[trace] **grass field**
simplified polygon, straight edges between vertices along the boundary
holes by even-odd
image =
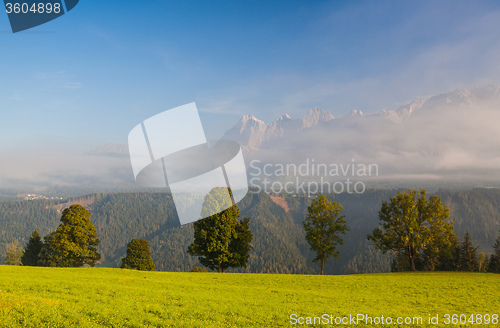
[[[415,273],[332,276],[242,274],[145,272],[116,269],[73,269],[0,266],[0,327],[252,327],[301,326],[308,325],[291,324],[290,315],[295,314],[299,317],[312,317],[327,314],[334,318],[360,314],[366,314],[372,317],[422,317],[423,324],[408,325],[404,324],[399,327],[434,327],[427,323],[429,316],[439,314],[439,321],[443,323],[445,314],[465,314],[469,319],[471,314],[498,314],[500,306],[500,275],[473,273]],[[500,327],[490,320],[490,324],[466,324],[470,327]],[[352,324],[336,325],[342,327],[356,326]],[[357,327],[372,326],[360,323]]]

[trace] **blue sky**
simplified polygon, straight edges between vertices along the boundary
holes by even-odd
[[[244,114],[253,114],[268,123],[285,112],[297,118],[309,109],[318,106],[339,117],[355,109],[370,113],[396,108],[414,99],[455,89],[500,82],[500,4],[496,1],[461,2],[453,1],[356,1],[138,1],[114,0],[100,1],[82,0],[74,10],[58,19],[28,31],[12,34],[6,13],[0,15],[0,148],[19,148],[66,147],[71,144],[80,151],[109,142],[126,144],[129,131],[138,123],[164,110],[195,101],[202,114],[209,138],[218,138]]]

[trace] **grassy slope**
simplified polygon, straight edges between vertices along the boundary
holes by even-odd
[[[499,313],[500,275],[472,273],[449,273],[381,274],[337,276],[189,273],[145,272],[116,269],[73,269],[0,266],[0,327],[68,327],[72,326],[91,327],[187,327],[256,326],[263,327],[290,326],[289,315],[295,313],[301,316],[312,316],[327,313],[335,316],[364,313],[374,316],[422,316],[426,321],[428,314]],[[481,327],[495,327],[500,325],[484,325]]]

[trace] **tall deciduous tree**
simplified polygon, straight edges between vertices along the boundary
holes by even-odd
[[[238,206],[233,203],[230,196],[232,192],[226,188],[220,187],[212,189],[205,197],[201,216],[206,218],[194,222],[194,240],[188,249],[188,253],[193,256],[198,256],[200,263],[213,270],[223,273],[229,268],[246,267],[249,259],[249,253],[253,248],[251,244],[253,237],[249,227],[250,219],[246,218],[239,221],[240,213]]]
[[[90,220],[91,213],[80,205],[73,205],[62,212],[61,223],[57,230],[45,237],[45,241],[40,254],[40,261],[43,266],[58,267],[80,267],[84,265],[94,266],[101,257],[97,250],[99,243],[98,235],[95,227]]]
[[[416,270],[415,262],[422,253],[425,248],[428,247],[428,259],[433,267],[437,264],[440,251],[451,242],[450,234],[452,234],[453,228],[453,222],[446,221],[449,217],[449,210],[447,206],[442,203],[441,199],[437,196],[433,196],[428,200],[426,196],[426,191],[422,189],[418,194],[416,190],[410,190],[406,193],[398,192],[397,196],[390,198],[390,202],[383,201],[382,207],[379,213],[380,227],[375,229],[371,235],[368,235],[368,239],[373,241],[376,247],[385,252],[389,251],[402,252],[407,256],[412,271]]]
[[[4,264],[9,265],[21,265],[21,258],[23,254],[23,250],[18,241],[15,241],[8,244],[7,243],[6,252],[6,257],[4,263]]]
[[[500,235],[499,235],[493,247],[494,248],[494,252],[490,257],[488,264],[488,270],[489,272],[500,273]]]
[[[128,243],[126,257],[122,259],[121,268],[128,269],[133,269],[145,271],[156,271],[156,267],[153,262],[151,255],[149,244],[146,240],[142,239],[132,239],[130,243]]]
[[[469,232],[467,231],[465,235],[462,243],[460,248],[459,265],[460,263],[459,271],[478,271],[479,267],[479,263],[478,259],[477,252],[478,247],[473,246]]]
[[[30,237],[29,241],[24,251],[21,261],[24,266],[39,266],[39,257],[43,244],[42,240],[37,230],[35,230]]]
[[[316,251],[316,256],[313,261],[320,262],[321,274],[324,275],[324,267],[328,258],[332,256],[337,257],[341,254],[336,246],[345,244],[341,235],[346,233],[349,229],[345,221],[345,216],[341,214],[343,207],[339,204],[331,201],[323,195],[319,195],[313,200],[311,205],[307,208],[307,216],[303,223],[304,228],[306,232],[306,239],[310,246],[311,250]]]

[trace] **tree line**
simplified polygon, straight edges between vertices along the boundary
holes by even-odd
[[[390,197],[389,201],[383,200],[379,214],[380,226],[367,236],[368,240],[372,241],[376,248],[393,254],[393,260],[391,264],[391,271],[414,271],[418,270],[433,271],[485,271],[500,273],[500,234],[494,246],[494,253],[489,257],[482,252],[480,257],[476,254],[478,247],[472,244],[470,235],[467,230],[462,243],[454,231],[454,223],[450,219],[450,213],[448,208],[436,194],[427,199],[426,191],[422,189],[418,192],[412,189],[407,192],[400,192],[394,197]],[[306,234],[306,238],[312,250],[316,252],[316,256],[313,261],[320,263],[320,274],[323,274],[324,265],[330,256],[339,257],[339,251],[336,245],[343,245],[344,241],[342,236],[349,230],[345,220],[345,216],[341,214],[343,209],[342,205],[328,199],[323,195],[318,195],[307,210],[307,216],[303,223]]]
[[[6,264],[15,265],[34,266],[57,267],[80,267],[85,266],[94,267],[101,257],[100,253],[97,251],[100,241],[95,227],[90,219],[91,213],[80,205],[72,205],[62,211],[61,223],[57,229],[42,239],[40,235],[36,230],[32,233],[24,250],[17,245],[7,251]],[[142,270],[156,270],[150,254],[148,242],[142,239],[133,239],[128,245],[126,257],[122,261],[122,268],[126,268]]]
[[[423,270],[428,271],[481,271],[500,272],[497,264],[500,257],[500,236],[498,237],[494,246],[495,253],[489,258],[483,254],[481,261],[477,254],[478,247],[473,246],[469,232],[466,231],[463,243],[454,232],[454,223],[450,218],[449,208],[444,204],[439,196],[434,195],[427,199],[426,191],[422,189],[418,193],[415,189],[407,192],[400,192],[394,197],[390,197],[389,201],[383,201],[379,214],[380,226],[374,230],[368,237],[376,247],[384,252],[392,252],[393,258],[391,265],[391,271]]]
[[[214,188],[205,198],[201,215],[207,217],[195,223],[194,241],[189,247],[188,252],[194,256],[198,256],[201,263],[210,269],[225,272],[228,268],[246,267],[249,257],[249,252],[252,248],[251,243],[253,237],[249,227],[249,217],[238,221],[240,214],[239,208],[234,204],[223,204],[225,188]],[[33,232],[25,249],[8,250],[6,264],[33,266],[64,267],[78,267],[87,266],[94,267],[102,256],[96,251],[100,241],[94,225],[90,220],[91,213],[80,205],[73,205],[62,212],[61,223],[57,230],[44,237],[43,241],[37,230]],[[121,268],[151,271],[155,271],[156,267],[153,262],[148,242],[143,239],[133,239],[128,243],[126,255],[122,260]],[[214,208],[228,208],[223,211],[213,211]],[[209,211],[217,214],[205,215],[203,211]]]
[[[307,244],[316,256],[312,260],[320,263],[321,274],[329,257],[338,258],[342,249],[343,254],[353,250],[341,247],[346,239],[353,238],[347,232],[357,224],[354,220],[347,228],[342,205],[319,194],[302,213],[301,206],[309,200],[301,197],[287,199],[290,209],[289,213],[283,211],[265,196],[257,194],[258,200],[250,197],[239,204],[246,209],[246,216],[254,217],[251,222],[248,218],[238,220],[240,213],[238,206],[230,206],[227,210],[183,228],[167,229],[160,234],[153,235],[154,254],[159,254],[163,245],[158,243],[166,233],[170,237],[178,232],[180,237],[190,231],[191,235],[187,248],[181,244],[170,246],[177,250],[198,258],[199,263],[214,271],[224,272],[229,268],[249,273],[249,265],[256,260],[255,253],[250,251],[256,247],[262,248],[262,241],[269,242],[267,249],[279,250],[277,240],[290,241],[276,234],[264,238],[271,230],[255,225],[256,220],[271,223],[278,233],[287,234],[286,225],[301,224],[303,233],[298,230],[297,241],[303,240],[304,244],[297,244],[299,253],[282,259],[273,255],[274,264],[289,260],[296,269],[303,265],[297,257],[308,253]],[[472,245],[470,234],[466,233],[462,243],[454,232],[454,225],[449,219],[449,211],[437,195],[427,199],[425,192],[408,191],[383,202],[378,214],[381,225],[369,235],[369,241],[384,253],[391,254],[391,271],[420,270],[494,270],[498,261],[500,244],[497,238],[494,248],[495,253],[490,257],[483,254],[477,255],[477,247]],[[40,245],[38,265],[55,266],[87,265],[91,266],[97,264],[97,247],[100,243],[96,237],[93,246],[95,253],[86,249],[87,255],[76,247],[65,249],[70,239],[68,233],[76,231],[70,224],[70,215],[63,212],[65,220],[57,230],[45,237],[43,243],[38,232],[32,235],[28,244]],[[135,258],[144,259],[138,267],[148,270],[154,267],[148,242],[142,238],[134,238],[126,247],[126,256],[119,267],[132,268],[132,263],[138,263]],[[369,251],[369,247],[360,242],[365,251],[357,255],[349,262],[354,268],[383,260],[377,252]],[[23,250],[19,247],[9,251],[7,262],[12,263]],[[163,263],[176,259],[156,256],[156,261],[160,261],[161,269],[166,270]],[[215,190],[205,201],[215,203],[220,200]],[[148,209],[139,201],[140,210],[134,209],[138,214],[144,216]],[[81,258],[70,257],[61,260],[61,254],[81,254]],[[184,258],[185,263],[191,263],[190,270],[198,264],[188,258]],[[116,207],[116,202],[106,198],[106,204],[110,207]],[[28,258],[33,252],[26,247],[23,257]],[[280,227],[288,218],[295,221]],[[153,218],[162,230],[160,218]],[[82,216],[91,216],[80,209]],[[259,235],[258,239],[253,239],[253,233]],[[114,220],[107,213],[108,220]],[[466,263],[473,263],[467,269]],[[94,234],[97,228],[92,225]],[[278,269],[275,273],[284,272]],[[334,199],[335,195],[328,197]]]

